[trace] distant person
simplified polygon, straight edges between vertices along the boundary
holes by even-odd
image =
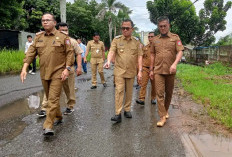
[[[29,73],[33,75],[35,75],[36,71],[36,56],[33,60],[32,65],[32,67],[30,63],[29,67]],[[27,40],[28,40],[25,45],[25,56],[27,52],[31,44],[32,46],[33,42],[32,37],[31,35],[27,35]]]
[[[55,29],[56,21],[54,15],[50,13],[45,13],[42,17],[41,22],[43,27],[45,31],[37,32],[33,44],[29,48],[27,52],[21,74],[21,81],[24,82],[26,78],[27,73],[26,71],[28,66],[32,62],[36,55],[37,52],[39,57],[40,63],[40,69],[41,81],[45,92],[48,99],[48,106],[46,110],[47,114],[46,119],[43,125],[44,135],[48,135],[50,136],[55,134],[53,128],[54,122],[62,120],[62,114],[60,110],[60,105],[59,103],[61,92],[63,82],[69,77],[69,73],[74,62],[74,55],[73,57],[74,52],[70,39],[67,34],[59,31]]]
[[[151,102],[152,104],[156,104],[155,82],[155,78],[151,79],[150,78],[149,76],[150,72],[150,66],[151,56],[150,51],[151,45],[155,35],[154,36],[154,32],[149,32],[148,39],[149,43],[147,45],[143,47],[143,62],[142,60],[143,67],[142,78],[143,78],[141,82],[141,88],[139,94],[139,99],[135,101],[139,104],[144,105],[145,103],[145,98],[146,94],[147,86],[149,79],[150,79],[151,85]]]
[[[124,116],[127,118],[132,118],[131,110],[131,106],[133,91],[133,85],[136,74],[137,76],[138,74],[137,78],[139,82],[141,81],[142,77],[142,55],[143,55],[141,46],[138,38],[132,36],[132,33],[134,29],[134,25],[132,21],[128,19],[123,21],[121,25],[122,35],[117,36],[113,39],[109,52],[107,61],[104,66],[106,69],[110,68],[111,61],[115,58],[115,65],[114,72],[116,88],[115,89],[115,114],[111,119],[111,121],[114,121],[118,123],[121,122],[121,114],[123,107],[124,109]],[[137,70],[137,63],[139,68],[138,73]],[[124,96],[125,94],[125,98],[124,100]]]
[[[89,41],[87,45],[86,52],[84,59],[84,62],[87,63],[87,57],[89,52],[91,52],[91,58],[90,62],[91,64],[92,80],[92,84],[91,89],[93,89],[97,88],[97,70],[99,74],[101,79],[101,83],[102,83],[104,87],[107,87],[107,85],[105,81],[103,70],[103,66],[105,58],[105,47],[103,42],[101,40],[100,42],[100,37],[98,33],[94,33],[93,38],[93,40]]]
[[[86,73],[87,73],[87,63],[84,62],[84,58],[86,53],[86,45],[83,44],[81,39],[79,38],[78,37],[77,41],[81,49],[83,50],[82,55],[82,64],[83,72]]]
[[[174,83],[177,66],[177,65],[181,58],[182,57],[184,48],[180,39],[178,35],[170,32],[170,25],[168,17],[164,16],[160,17],[159,17],[157,21],[160,34],[154,38],[153,42],[150,49],[151,53],[151,57],[150,74],[151,79],[155,78],[155,82],[156,94],[158,106],[158,111],[160,118],[161,119],[157,122],[157,126],[160,127],[164,126],[165,123],[167,118],[169,118],[168,110],[171,102],[174,87]]]

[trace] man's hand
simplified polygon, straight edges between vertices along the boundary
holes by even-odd
[[[84,59],[84,63],[87,63],[87,60],[85,56]]]
[[[177,65],[173,64],[172,65],[170,68],[170,74],[175,74],[176,72],[176,66]]]
[[[20,75],[21,81],[23,84],[24,82],[24,81],[26,78],[27,72],[24,70],[23,69]]]
[[[61,80],[64,81],[68,78],[69,74],[69,72],[66,68],[62,73],[61,76]]]
[[[140,86],[142,79],[142,73],[143,72],[139,71],[137,77],[138,83]]]
[[[78,76],[82,75],[82,69],[78,67],[76,71],[76,75]]]
[[[104,65],[103,68],[109,69],[110,67],[110,62],[107,61]]]
[[[154,74],[153,70],[151,70],[149,75],[151,80],[155,79],[154,78]]]

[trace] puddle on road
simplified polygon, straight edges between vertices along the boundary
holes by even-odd
[[[212,135],[206,134],[202,134],[200,135],[189,135],[189,137],[194,146],[200,153],[199,155],[203,156],[204,157],[231,157],[232,155],[232,139],[224,137],[220,135]]]

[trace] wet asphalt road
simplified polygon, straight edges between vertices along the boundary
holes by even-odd
[[[28,77],[24,86],[22,86],[19,80],[19,76],[8,76],[0,78],[0,87],[1,85],[0,98],[1,105],[0,112],[0,156],[7,156],[11,157],[18,156],[22,157],[31,156],[46,156],[57,157],[61,156],[68,157],[139,157],[179,157],[186,156],[184,147],[181,141],[180,135],[177,131],[172,129],[172,116],[168,121],[166,125],[162,128],[157,128],[156,123],[158,119],[157,106],[150,104],[150,97],[148,96],[144,107],[134,103],[138,93],[134,88],[134,93],[132,107],[132,119],[122,118],[122,123],[116,124],[110,121],[110,117],[114,115],[114,92],[112,70],[105,70],[105,77],[109,86],[105,88],[99,83],[97,89],[91,90],[91,77],[89,73],[76,78],[76,96],[77,100],[74,113],[72,115],[64,116],[64,120],[62,124],[54,127],[55,133],[55,137],[45,138],[42,134],[42,125],[45,119],[38,119],[36,115],[37,109],[33,109],[28,106],[28,97],[31,93],[42,100],[41,82],[38,74]],[[62,94],[61,106],[62,111],[65,111],[64,94]],[[172,115],[174,109],[171,109],[170,114]],[[5,79],[5,85],[2,84]],[[98,82],[100,82],[99,75]],[[147,89],[150,91],[150,87]]]

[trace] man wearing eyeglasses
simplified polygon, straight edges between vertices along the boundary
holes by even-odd
[[[139,94],[139,99],[135,101],[139,104],[144,105],[145,103],[145,98],[147,85],[150,77],[149,78],[150,70],[149,72],[150,66],[150,60],[151,62],[150,53],[150,49],[152,42],[154,38],[154,32],[149,32],[148,39],[149,43],[145,46],[143,48],[143,61],[142,59],[143,67],[142,78],[143,78],[141,82],[141,88]],[[151,102],[152,104],[156,104],[156,100],[155,85],[155,81],[150,79],[152,88],[151,91]]]
[[[130,20],[124,20],[121,25],[122,35],[115,37],[111,44],[111,47],[108,55],[108,59],[104,66],[106,68],[110,68],[110,65],[113,57],[115,56],[115,67],[114,72],[116,88],[115,89],[115,116],[112,117],[110,121],[114,121],[118,123],[121,122],[121,112],[124,107],[124,116],[127,118],[132,118],[131,109],[131,104],[133,91],[133,87],[134,79],[137,73],[137,62],[139,67],[138,78],[139,82],[141,81],[142,77],[142,57],[143,53],[138,39],[132,36],[133,29],[134,25],[132,21]],[[124,93],[125,95],[125,103],[123,108]]]
[[[168,17],[164,16],[159,18],[158,19],[158,27],[160,34],[154,38],[153,42],[151,46],[151,56],[150,75],[151,79],[155,78],[155,85],[157,98],[158,108],[158,112],[160,117],[160,121],[158,121],[157,125],[158,127],[162,127],[165,123],[167,118],[169,118],[168,111],[170,105],[173,92],[174,85],[174,81],[176,72],[177,65],[181,58],[182,57],[184,48],[178,35],[174,34],[170,32],[170,26]]]
[[[21,81],[24,82],[27,74],[26,70],[28,66],[33,60],[35,58],[36,52],[38,53],[40,65],[40,69],[41,81],[45,92],[48,99],[48,107],[46,111],[47,113],[46,119],[43,125],[44,135],[54,135],[53,126],[55,120],[62,120],[62,114],[60,108],[59,101],[63,82],[68,78],[71,67],[74,62],[74,52],[69,38],[66,34],[59,31],[55,29],[56,23],[54,16],[50,13],[45,13],[42,17],[42,25],[45,31],[37,33],[33,43],[27,52],[21,74]]]

